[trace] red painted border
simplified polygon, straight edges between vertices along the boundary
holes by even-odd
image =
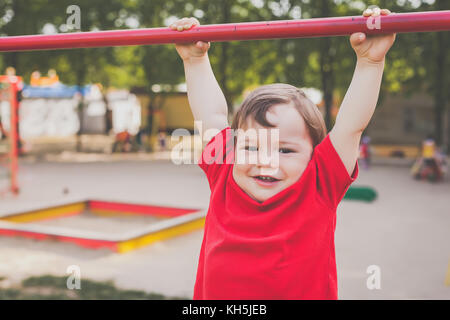
[[[88,209],[96,210],[94,209],[103,210],[114,211],[120,213],[120,212],[133,213],[141,215],[149,215],[173,217],[180,216],[185,214],[192,213],[198,211],[198,209],[188,209],[167,207],[132,204],[105,201],[87,200]]]
[[[74,243],[80,246],[93,249],[107,248],[113,251],[117,252],[117,242],[101,240],[93,239],[86,239],[73,237],[54,235],[40,233],[34,232],[24,231],[5,229],[0,229],[0,234],[4,236],[8,236],[12,237],[19,236],[31,239],[40,240],[57,240],[57,241]]]

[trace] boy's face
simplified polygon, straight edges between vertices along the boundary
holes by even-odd
[[[248,141],[240,140],[236,145],[236,157],[233,169],[233,177],[235,181],[250,197],[259,202],[265,201],[296,182],[301,176],[311,158],[313,149],[311,140],[303,118],[294,106],[290,104],[279,104],[271,107],[266,114],[267,121],[276,127],[268,128],[262,126],[252,119],[248,119],[243,130],[246,131],[251,129],[259,133],[263,133],[260,129],[267,129],[266,140],[258,133],[256,140]],[[271,163],[262,160],[261,155],[264,153],[273,157],[277,156],[278,151],[278,160]],[[271,130],[278,130],[279,135],[278,148],[276,136],[271,135]],[[257,157],[257,162],[248,160],[253,156]],[[267,140],[267,150],[261,145]]]

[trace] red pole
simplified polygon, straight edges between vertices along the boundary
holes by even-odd
[[[18,129],[18,108],[17,93],[18,89],[17,86],[17,82],[10,81],[10,111],[11,113],[10,118],[11,122],[10,129],[10,142],[11,146],[10,151],[10,158],[11,180],[11,191],[16,195],[19,191],[17,179],[18,165]]]
[[[442,31],[450,30],[450,10],[443,11],[418,12],[410,13],[395,13],[380,17],[379,24],[371,18],[360,16],[346,17],[275,21],[205,25],[199,26],[184,32],[175,31],[168,28],[133,29],[127,30],[90,32],[44,35],[15,36],[0,38],[0,51],[21,51],[67,49],[78,48],[138,45],[159,44],[166,44],[179,42],[208,41],[258,40],[263,39],[338,36],[349,35],[356,32],[363,32],[371,34]]]

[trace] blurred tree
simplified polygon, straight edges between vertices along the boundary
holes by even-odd
[[[431,34],[432,37],[434,54],[432,55],[434,63],[434,67],[430,68],[431,74],[434,74],[430,80],[431,85],[430,92],[434,95],[435,129],[436,142],[440,145],[444,142],[444,135],[447,135],[447,150],[450,150],[450,122],[447,122],[447,133],[443,132],[444,126],[444,117],[446,108],[450,98],[450,93],[448,89],[450,86],[450,77],[447,71],[450,70],[450,60],[448,57],[448,48],[450,36],[449,32],[436,32]],[[431,6],[435,10],[441,10],[450,9],[450,1],[446,0],[440,0],[442,1],[437,1]]]
[[[52,51],[48,56],[55,56],[57,61],[62,59],[70,67],[66,70],[73,76],[76,85],[81,89],[86,83],[91,83],[95,80],[96,75],[103,74],[107,65],[115,63],[114,50],[110,48],[97,48],[93,49],[86,49],[64,50]],[[118,24],[119,19],[123,19],[128,15],[122,1],[116,0],[109,1],[107,6],[102,0],[79,0],[77,3],[81,10],[81,30],[72,30],[76,32],[81,31],[106,30],[116,29],[123,27]],[[60,0],[55,7],[62,13],[54,17],[52,23],[64,31],[68,28],[65,23],[68,16],[66,11],[73,1],[69,0]],[[83,122],[84,108],[84,102],[82,98],[79,107],[79,113],[80,121]],[[81,126],[77,136],[77,150],[81,151],[81,137],[82,130]],[[61,76],[63,80],[65,75],[63,72]]]
[[[334,37],[315,39],[286,39],[213,43],[209,53],[213,68],[232,112],[232,106],[239,102],[245,89],[272,82],[286,82],[301,87],[315,87],[323,90],[326,114],[327,128],[332,126],[331,105],[343,97],[351,80],[356,59],[347,37]],[[296,19],[331,16],[360,15],[368,3],[354,0],[247,0],[229,0],[219,1],[195,0],[187,2],[183,0],[110,0],[106,5],[104,0],[77,0],[81,10],[81,30],[86,31],[144,27],[156,27],[167,26],[176,19],[186,16],[195,16],[203,24],[228,23],[254,21]],[[146,46],[8,53],[1,55],[0,66],[13,65],[27,80],[34,69],[46,73],[49,68],[55,68],[64,83],[81,85],[91,82],[100,82],[106,87],[145,87],[151,98],[149,107],[152,111],[159,109],[163,103],[156,91],[172,90],[174,86],[184,81],[183,66],[172,45]],[[450,94],[448,72],[450,62],[448,58],[448,32],[401,34],[388,54],[380,98],[389,92],[408,95],[418,91],[426,91],[434,97],[435,131],[438,141],[442,141],[443,119]],[[53,1],[45,0],[2,0],[0,4],[0,34],[13,35],[66,32],[67,8],[74,1],[68,0]],[[424,11],[449,9],[449,0],[396,1],[374,0],[369,3],[388,8],[395,12]]]
[[[54,12],[54,7],[49,5],[49,0],[37,0],[32,2],[24,0],[5,0],[0,3],[2,16],[0,19],[0,33],[7,36],[33,34],[40,33],[45,24],[46,21],[50,20]],[[30,53],[9,52],[3,54],[4,66],[12,66],[17,69],[17,73],[23,75],[25,68],[25,64],[30,61]],[[42,57],[42,53],[34,55]]]
[[[260,43],[256,44],[242,41],[243,42],[230,42],[212,43],[209,52],[210,60],[218,81],[227,101],[229,113],[233,113],[233,106],[237,98],[241,95],[245,88],[253,83],[257,82],[258,68],[266,61],[263,59],[255,59],[255,55],[262,56],[260,51],[258,55],[258,50],[262,47],[267,47],[267,44]],[[192,3],[178,5],[181,10],[180,17],[187,16],[193,16],[199,19],[201,24],[212,24],[235,23],[247,21],[254,21],[255,17],[255,10],[251,11],[254,7],[250,1],[229,0],[217,1],[198,0]]]
[[[89,83],[98,79],[109,79],[106,66],[112,66],[117,65],[115,57],[115,50],[110,48],[98,48],[96,49],[84,49],[5,53],[3,57],[4,65],[13,65],[21,75],[28,79],[32,71],[37,70],[44,74],[50,68],[56,68],[63,82],[70,84],[84,84],[89,77]],[[49,33],[70,32],[67,27],[66,22],[69,16],[66,12],[68,6],[72,5],[74,1],[62,0],[56,2],[47,0],[37,0],[32,2],[24,0],[4,0],[0,5],[5,14],[0,19],[0,33],[7,35],[16,35]],[[103,0],[80,0],[76,3],[81,9],[81,31],[105,30],[123,28],[128,28],[123,21],[128,19],[127,4],[134,2],[133,0],[121,1],[117,0],[109,1],[107,6]]]
[[[15,52],[5,54],[4,64],[14,66],[18,74],[22,75],[27,79],[34,70],[38,70],[45,74],[50,67],[57,70],[63,82],[75,84],[80,87],[96,78],[96,75],[104,74],[106,65],[113,64],[114,60],[113,50],[109,48],[99,48],[97,49],[87,49],[40,51],[19,53]],[[30,1],[20,0],[5,0],[4,6],[5,12],[0,28],[0,32],[9,35],[35,34],[46,33],[69,32],[66,23],[68,17],[67,8],[74,3],[69,0],[61,0],[57,2],[45,0]],[[81,9],[81,30],[72,30],[79,31],[104,30],[117,28],[117,19],[127,14],[123,10],[124,1],[112,0],[106,6],[103,0],[80,0],[76,3]],[[80,120],[82,120],[83,110],[83,100],[79,108]],[[78,139],[77,147],[81,148],[80,139]]]
[[[444,117],[450,98],[450,93],[448,89],[450,82],[448,72],[450,65],[450,60],[448,56],[449,32],[427,32],[425,33],[411,33],[398,35],[395,43],[388,55],[382,89],[386,92],[398,93],[407,96],[417,92],[426,92],[432,97],[434,108],[434,122],[429,126],[433,128],[435,138],[438,144],[445,142],[444,135],[447,135],[447,150],[450,150],[450,124],[447,129],[448,133],[444,132]],[[450,0],[398,1],[394,2],[383,0],[374,2],[381,7],[386,7],[395,12],[404,12],[446,10],[450,9]]]
[[[340,69],[336,62],[340,63],[344,60],[349,58],[342,55],[337,56],[338,50],[342,39],[338,39],[334,37],[326,37],[319,39],[299,39],[281,40],[280,59],[282,56],[282,69],[286,74],[285,81],[304,87],[313,87],[321,89],[323,93],[323,97],[325,116],[325,123],[328,130],[332,128],[332,109],[334,100],[333,98],[336,85],[335,80],[335,74],[339,73]],[[329,0],[311,1],[299,1],[292,0],[288,1],[280,1],[280,7],[268,4],[276,11],[282,12],[282,19],[328,17],[335,16],[338,11],[336,1]],[[342,14],[346,14],[347,11],[340,10]]]
[[[325,123],[328,130],[331,130],[332,126],[331,111],[333,104],[334,78],[334,69],[333,64],[335,56],[336,50],[333,43],[333,38],[329,37],[326,37],[320,40],[320,51],[319,49],[321,78],[325,110]],[[319,4],[320,17],[330,17],[334,16],[335,8],[335,4],[329,0],[319,0],[321,1],[312,2]]]
[[[158,133],[159,128],[154,126],[154,116],[162,107],[164,103],[166,95],[159,93],[166,91],[173,91],[175,86],[182,82],[183,67],[179,58],[173,45],[161,45],[159,46],[140,46],[135,50],[135,54],[142,68],[144,82],[137,86],[142,87],[147,87],[146,91],[150,99],[147,108],[147,126],[144,130],[149,134],[154,135]],[[137,0],[135,3],[134,13],[139,22],[140,27],[147,27],[147,28],[168,26],[176,17],[180,10],[177,6],[177,1],[151,0],[153,1]]]

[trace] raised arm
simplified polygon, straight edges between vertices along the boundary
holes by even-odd
[[[212,128],[220,130],[228,126],[228,122],[227,118],[228,114],[227,103],[223,93],[213,73],[207,52],[211,44],[199,41],[197,43],[187,44],[176,44],[176,48],[180,56],[183,60],[186,78],[188,99],[195,121],[202,121],[202,129],[205,130]],[[169,26],[174,30],[181,32],[187,30],[200,24],[196,18],[184,18]]]
[[[375,110],[379,94],[384,66],[385,56],[395,40],[395,34],[368,37],[363,33],[356,33],[351,35],[350,40],[352,46],[357,56],[357,61],[356,66],[352,80],[341,105],[336,120],[335,125],[330,133],[330,139],[350,175],[352,174],[358,157],[359,145],[362,132],[367,126]],[[383,9],[380,11],[371,12],[365,11],[364,16],[370,15],[377,16],[390,14],[389,10]]]

